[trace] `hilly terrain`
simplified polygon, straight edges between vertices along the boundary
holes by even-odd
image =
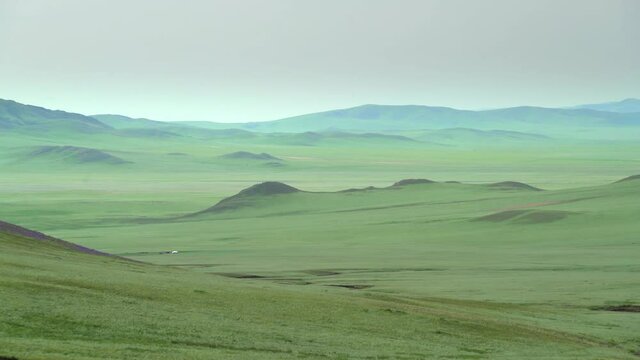
[[[604,343],[589,335],[576,335],[533,320],[530,308],[431,298],[409,299],[380,294],[360,296],[337,287],[327,287],[324,293],[301,291],[282,285],[256,284],[228,276],[205,274],[129,261],[120,258],[95,254],[14,225],[3,223],[0,227],[0,296],[3,306],[0,316],[0,356],[7,359],[30,359],[53,358],[67,360],[93,358],[209,359],[213,358],[244,359],[344,358],[365,359],[382,356],[392,358],[454,357],[474,358],[547,357],[560,352],[569,357],[623,359],[630,359],[634,356],[620,346]],[[543,309],[537,316],[548,316]],[[554,313],[555,318],[565,314]]]
[[[524,108],[472,111],[416,106],[365,106],[258,124],[230,124],[163,122],[112,115],[84,116],[9,102],[0,120],[0,235],[0,358],[34,359],[209,359],[213,358],[434,359],[634,359],[640,351],[639,329],[640,288],[638,282],[640,187],[640,145],[636,114],[580,109]]]
[[[512,108],[479,111],[459,110],[451,108],[414,105],[367,105],[298,116],[279,120],[251,123],[163,122],[140,118],[131,118],[119,115],[101,115],[87,116],[22,104],[9,100],[0,100],[0,128],[20,132],[77,132],[83,134],[108,133],[129,136],[186,136],[201,139],[212,139],[224,137],[249,138],[259,136],[251,132],[274,133],[273,140],[277,141],[288,133],[299,133],[294,137],[283,141],[295,144],[313,144],[321,139],[353,137],[357,134],[364,136],[403,135],[412,132],[428,130],[447,130],[442,134],[433,133],[435,137],[447,137],[446,132],[467,132],[466,136],[481,137],[487,141],[497,137],[527,140],[533,140],[535,136],[561,136],[569,138],[593,138],[612,139],[630,132],[629,136],[637,136],[640,132],[640,111],[634,111],[638,100],[629,99],[616,103],[588,105],[566,109],[557,109],[525,106]],[[419,134],[418,139],[430,141],[429,137]],[[323,134],[323,138],[313,138],[314,134]],[[404,140],[399,136],[395,140]]]
[[[545,357],[560,353],[569,358],[598,359],[632,359],[640,348],[635,309],[640,302],[640,290],[636,279],[638,248],[634,234],[640,231],[635,218],[640,208],[640,183],[634,175],[623,181],[597,186],[560,190],[545,190],[517,181],[480,184],[435,181],[418,178],[401,180],[384,187],[335,192],[304,191],[281,182],[262,182],[209,206],[174,217],[115,219],[104,218],[98,223],[57,228],[49,219],[50,232],[82,245],[154,265],[99,265],[107,273],[82,270],[78,266],[92,267],[91,261],[66,262],[59,266],[90,275],[76,286],[84,289],[84,280],[96,285],[91,288],[105,315],[102,324],[124,325],[109,319],[114,312],[140,311],[146,316],[132,315],[142,326],[163,327],[162,337],[149,332],[134,337],[139,344],[136,351],[150,351],[162,339],[171,339],[171,352],[190,351],[196,356],[224,351],[230,356],[257,356],[281,358],[305,353],[311,358],[342,354],[349,358],[365,358],[374,354],[408,358],[443,357],[502,358]],[[31,335],[9,320],[9,349],[21,349],[19,334]],[[108,346],[119,356],[131,353],[115,334]],[[39,268],[54,266],[55,256],[43,262],[38,258],[25,264]],[[332,330],[308,343],[302,339],[328,325]],[[79,321],[85,335],[94,333],[91,320]],[[66,292],[64,303],[74,304],[74,286]],[[138,325],[130,323],[124,333],[130,338]],[[56,337],[62,341],[72,334],[64,332]],[[58,273],[47,268],[51,282]],[[75,317],[59,307],[66,319]],[[256,334],[256,321],[264,325]],[[197,330],[183,332],[187,324]],[[282,324],[274,333],[273,323]],[[103,291],[116,295],[96,295]]]

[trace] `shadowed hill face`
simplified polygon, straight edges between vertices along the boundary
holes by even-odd
[[[622,179],[615,182],[615,183],[619,183],[631,181],[640,181],[640,174],[638,175],[633,175]]]
[[[72,243],[49,236],[48,235],[13,224],[2,221],[0,221],[0,233],[8,234],[21,237],[27,240],[31,240],[40,241],[67,249],[84,253],[89,254],[105,256],[112,256],[112,255],[88,248]]]
[[[253,200],[267,196],[287,194],[300,192],[300,190],[296,188],[280,182],[264,182],[252,186],[241,191],[237,194],[219,201],[217,204],[205,210],[196,213],[192,215],[214,212],[218,212],[235,209],[253,205]]]
[[[129,162],[120,158],[99,150],[95,149],[71,146],[41,146],[30,152],[26,155],[28,160],[55,160],[77,164],[107,164],[116,165],[129,163]]]
[[[264,183],[257,184],[250,187],[241,191],[237,195],[243,196],[266,195],[288,194],[289,193],[299,192],[300,190],[296,188],[280,182],[262,182]]]
[[[392,186],[401,186],[419,184],[424,184],[435,183],[434,181],[426,179],[403,179],[393,184]]]
[[[237,160],[247,160],[268,161],[282,161],[282,159],[278,158],[267,153],[255,153],[244,151],[240,151],[221,155],[220,157],[224,159]]]
[[[501,182],[490,184],[489,183],[488,187],[502,190],[524,190],[537,191],[541,191],[543,190],[530,185],[524,183],[512,181],[504,181],[506,182]]]
[[[21,104],[13,101],[0,99],[0,128],[22,130],[53,131],[60,130],[73,131],[87,133],[97,133],[114,131],[111,127],[94,118],[78,114],[55,110],[51,110],[35,106]]]

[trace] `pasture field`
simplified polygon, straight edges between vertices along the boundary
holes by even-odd
[[[78,254],[74,249],[0,229],[0,355],[22,359],[173,358],[499,359],[634,359],[640,354],[639,280],[640,179],[617,181],[640,172],[640,144],[630,140],[541,139],[528,142],[533,135],[450,131],[429,135],[406,132],[397,134],[301,133],[255,134],[179,129],[199,136],[170,136],[161,132],[135,131],[81,135],[0,133],[0,219],[122,258]],[[403,179],[431,179],[394,184]]]

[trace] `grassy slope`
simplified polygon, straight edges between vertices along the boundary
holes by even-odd
[[[525,318],[531,311],[521,307],[440,299],[403,299],[382,295],[358,296],[333,290],[322,293],[303,291],[270,284],[254,284],[170,268],[134,263],[112,258],[83,254],[49,243],[0,232],[0,286],[3,308],[0,314],[0,355],[28,359],[83,359],[114,358],[161,359],[262,358],[266,359],[305,358],[492,358],[527,358],[561,356],[565,357],[625,359],[631,357],[621,347],[603,343],[592,337],[572,334],[541,326]],[[542,316],[558,316],[542,311]]]
[[[265,286],[286,285],[299,291],[321,293],[338,285],[373,286],[369,289],[353,291],[417,303],[432,302],[483,304],[500,312],[518,308],[518,318],[545,328],[587,337],[635,351],[639,347],[637,314],[592,311],[591,306],[640,302],[640,289],[636,280],[640,255],[635,237],[640,228],[635,220],[640,201],[640,181],[629,181],[605,186],[558,191],[503,190],[486,186],[458,184],[428,184],[359,192],[335,193],[297,193],[256,198],[250,206],[202,216],[148,224],[138,221],[127,224],[106,221],[83,229],[59,229],[54,232],[76,241],[136,259],[216,274],[225,273],[231,276],[265,276],[261,279],[237,280]],[[532,211],[534,223],[517,218],[501,222],[473,221],[484,216],[514,209]],[[543,221],[558,212],[567,212],[567,216],[551,223]],[[179,249],[180,255],[162,255],[158,252]]]

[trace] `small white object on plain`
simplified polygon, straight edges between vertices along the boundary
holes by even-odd
[[[174,250],[175,251],[171,251],[171,254],[178,254],[178,251]]]

